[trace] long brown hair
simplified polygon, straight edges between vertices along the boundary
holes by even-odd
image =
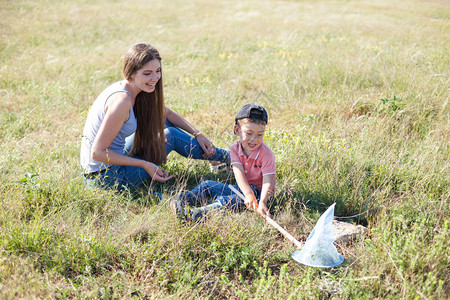
[[[158,81],[153,92],[149,93],[142,91],[136,96],[133,108],[134,113],[137,120],[137,128],[134,139],[133,145],[129,153],[133,155],[154,163],[159,163],[166,162],[165,137],[164,133],[165,113],[162,76],[161,70],[161,77]],[[123,75],[125,79],[130,80],[134,74],[150,61],[156,59],[161,62],[161,58],[158,51],[150,45],[145,43],[138,43],[131,47],[125,55],[124,60]]]

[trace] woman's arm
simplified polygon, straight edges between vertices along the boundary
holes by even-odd
[[[161,182],[166,181],[173,176],[168,176],[166,171],[160,169],[159,167],[152,163],[147,161],[134,158],[120,154],[114,151],[110,151],[109,147],[114,139],[117,135],[125,122],[129,117],[129,112],[132,107],[131,97],[122,93],[117,93],[110,98],[105,109],[105,116],[93,143],[91,151],[91,157],[95,160],[111,164],[120,165],[137,166],[145,169],[153,179]]]
[[[216,150],[214,145],[197,129],[189,122],[179,114],[172,110],[166,107],[166,116],[167,120],[177,127],[185,131],[194,136],[202,149],[205,153],[204,158],[208,158],[215,154]]]

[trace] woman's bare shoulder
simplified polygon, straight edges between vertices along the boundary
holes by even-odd
[[[118,92],[112,95],[111,95],[106,104],[106,110],[110,109],[117,110],[115,109],[129,111],[133,105],[133,102],[131,96],[124,92]]]

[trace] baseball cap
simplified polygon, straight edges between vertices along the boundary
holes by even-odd
[[[252,104],[245,104],[238,112],[236,116],[235,121],[246,118],[257,119],[264,121],[266,123],[268,123],[268,116],[267,111],[261,106],[256,104],[250,103]]]

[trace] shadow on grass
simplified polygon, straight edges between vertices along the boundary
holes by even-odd
[[[232,184],[236,183],[232,174],[228,172],[214,173],[200,173],[195,170],[182,171],[182,174],[176,176],[166,182],[160,182],[148,180],[146,181],[138,188],[126,191],[130,198],[138,204],[146,206],[154,205],[169,198],[174,195],[183,191],[190,190],[197,186],[201,182],[205,180],[212,180]]]
[[[279,191],[278,195],[271,200],[270,207],[271,212],[278,212],[286,209],[290,209],[296,217],[300,217],[304,210],[307,210],[311,212],[316,212],[321,215],[330,206],[334,203],[336,203],[335,214],[335,219],[341,220],[343,221],[366,226],[368,225],[368,218],[376,213],[377,209],[372,209],[365,211],[355,213],[355,209],[348,206],[343,198],[324,192],[310,191],[302,190],[304,191],[292,190],[287,189]]]

